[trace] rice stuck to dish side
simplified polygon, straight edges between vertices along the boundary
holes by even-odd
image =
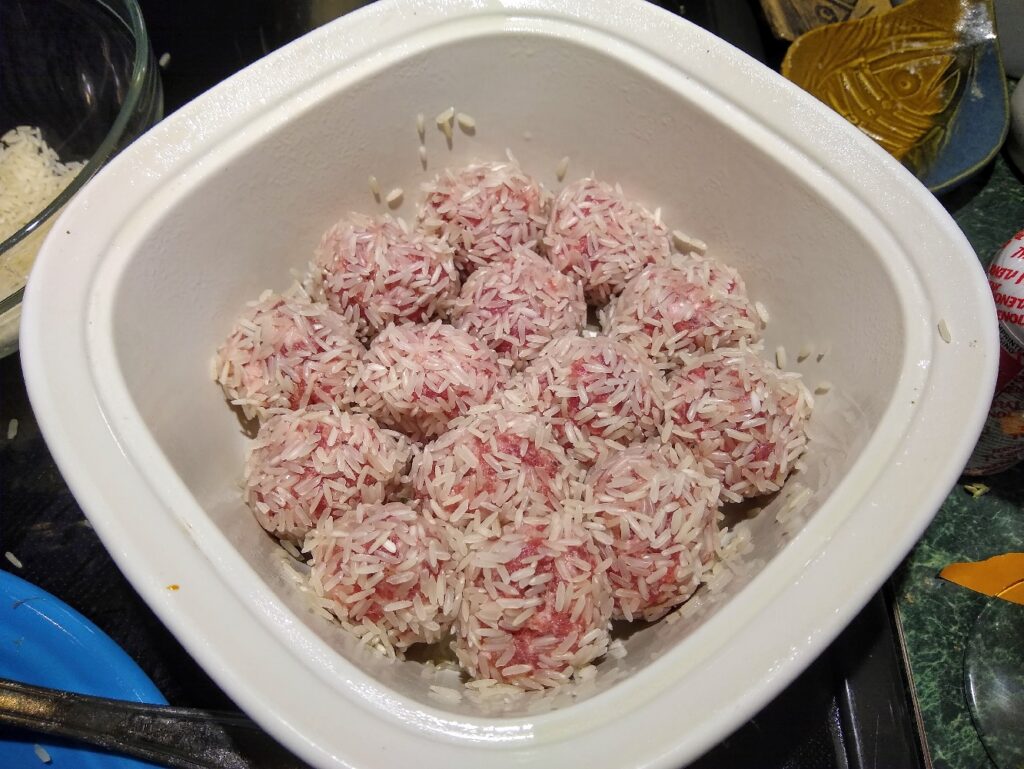
[[[593,538],[577,516],[563,512],[551,516],[544,522],[505,525],[498,536],[473,544],[463,559],[461,567],[465,581],[460,609],[455,625],[454,649],[461,665],[478,681],[512,684],[525,689],[539,689],[566,684],[577,671],[602,657],[607,652],[612,602],[604,564]]]
[[[517,163],[511,160],[505,162],[477,163],[457,171],[445,170],[423,188],[425,199],[419,214],[420,224],[424,231],[437,234],[455,249],[455,265],[465,277],[478,267],[509,254],[517,246],[535,249],[542,237],[547,223],[548,194],[539,183],[524,173]]]
[[[398,490],[411,458],[410,444],[403,435],[382,428],[368,416],[340,411],[337,407],[315,407],[311,409],[275,412],[261,426],[249,454],[244,473],[244,492],[246,501],[264,529],[280,538],[299,542],[324,516],[337,514],[362,503],[384,503],[389,494]]]
[[[576,333],[586,325],[587,310],[580,283],[557,271],[547,260],[530,250],[517,247],[509,257],[480,267],[466,280],[450,311],[453,325],[486,342],[499,356],[505,365],[519,369],[538,356],[549,341],[567,332]]]
[[[603,556],[610,561],[608,573],[613,594],[616,619],[655,621],[691,596],[703,580],[704,571],[711,566],[718,541],[718,516],[721,482],[708,477],[689,450],[650,442],[632,446],[596,465],[588,475],[585,499],[595,524],[592,531]]]
[[[333,614],[360,637],[390,651],[403,650],[415,643],[433,643],[442,639],[453,622],[459,603],[455,564],[443,528],[435,521],[422,515],[417,507],[401,503],[371,503],[349,508],[337,516],[323,516],[306,538],[303,548],[311,557],[311,586]]]
[[[311,271],[313,284],[325,297],[331,308],[357,325],[361,338],[368,339],[391,323],[428,321],[446,312],[448,304],[458,295],[460,285],[451,247],[435,238],[413,230],[402,220],[386,215],[371,217],[359,214],[351,214],[328,230],[323,236]]]
[[[403,432],[418,440],[426,440],[443,433],[452,419],[467,412],[472,406],[484,403],[495,389],[507,376],[495,353],[477,338],[450,325],[437,321],[429,324],[408,324],[388,327],[372,342],[365,356],[364,363],[355,379],[355,400],[358,408],[372,415],[385,425]]]
[[[708,472],[723,482],[725,498],[732,500],[772,493],[779,490],[807,446],[806,428],[813,406],[813,398],[798,374],[782,371],[747,348],[720,350],[697,357],[680,369],[670,381],[669,419],[666,426],[669,439],[681,442],[707,463]]]
[[[544,244],[551,261],[560,271],[573,274],[582,282],[588,302],[598,306],[603,305],[647,265],[659,263],[670,256],[670,233],[656,216],[637,203],[626,198],[618,185],[613,186],[591,178],[585,178],[567,185],[553,202],[550,220],[544,238]]]
[[[562,502],[577,495],[576,487],[582,477],[582,471],[555,440],[547,423],[537,415],[513,412],[492,405],[481,408],[454,422],[446,433],[426,446],[414,459],[411,474],[413,492],[429,513],[459,529],[475,531],[479,535],[498,536],[504,523],[518,522],[535,515],[548,515],[559,509]]]
[[[250,303],[218,351],[214,363],[215,377],[231,404],[240,408],[246,419],[265,419],[271,409],[301,409],[311,405],[324,404],[346,407],[351,399],[350,380],[357,371],[365,350],[356,338],[355,327],[324,304],[310,301],[308,297],[297,291],[282,296],[267,290],[257,301]]]
[[[553,341],[543,349],[539,357],[498,399],[504,406],[521,411],[538,411],[549,421],[557,439],[585,466],[593,465],[602,455],[619,451],[632,443],[657,436],[661,428],[667,388],[666,382],[645,354],[620,341],[601,336],[593,337],[566,335]]]
[[[468,704],[483,713],[539,712],[592,695],[626,672],[624,622],[694,622],[738,588],[736,581],[758,568],[749,513],[723,504],[778,492],[792,473],[802,472],[812,398],[800,378],[763,359],[760,340],[770,314],[750,298],[738,271],[706,255],[707,244],[670,227],[616,186],[589,177],[568,183],[555,200],[510,157],[442,172],[426,185],[415,226],[385,215],[352,214],[323,234],[302,284],[281,295],[268,291],[248,306],[214,357],[214,375],[230,404],[261,423],[245,461],[242,497],[261,526],[278,540],[279,573],[308,598],[311,610],[389,658],[421,659],[425,695],[444,705]],[[782,537],[801,526],[813,490],[798,476],[770,506]],[[475,133],[475,120],[451,107],[434,120],[447,140]],[[397,206],[401,187],[386,195],[372,175],[369,185],[377,204]],[[422,156],[427,118],[415,119]],[[600,318],[601,331],[587,324],[590,311]],[[555,171],[560,182],[569,165],[564,158]],[[806,343],[797,357],[799,363],[814,352]]]
[[[692,256],[673,258],[670,263],[647,267],[628,283],[620,294],[606,307],[601,316],[601,325],[604,333],[627,341],[639,349],[643,349],[663,368],[670,369],[684,363],[689,355],[759,341],[764,324],[747,295],[742,279],[736,271],[714,259]]]

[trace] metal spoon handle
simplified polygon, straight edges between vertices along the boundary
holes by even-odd
[[[28,685],[0,678],[0,723],[72,739],[121,754],[181,769],[297,769],[306,766],[279,745],[251,721],[240,715],[106,699]]]

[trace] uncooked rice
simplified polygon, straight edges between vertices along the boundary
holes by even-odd
[[[767,325],[770,320],[770,316],[764,304],[757,300],[754,304],[755,310],[763,325]]]
[[[588,303],[602,305],[645,267],[665,260],[670,252],[668,231],[652,214],[640,205],[626,198],[619,186],[613,186],[591,178],[584,178],[565,187],[552,204],[550,221],[544,234],[544,247],[550,260],[560,271],[573,274],[582,282]]]
[[[213,366],[230,402],[263,422],[246,460],[243,496],[259,523],[281,543],[273,550],[282,582],[300,593],[311,615],[336,624],[355,639],[349,651],[400,659],[413,644],[437,644],[418,652],[425,695],[442,707],[470,707],[481,714],[532,713],[570,705],[628,674],[628,666],[601,663],[625,658],[628,644],[612,637],[611,619],[693,623],[731,595],[765,563],[754,555],[751,521],[724,527],[721,503],[783,490],[769,509],[784,536],[802,527],[814,491],[799,480],[782,485],[790,473],[805,473],[806,422],[814,402],[801,379],[762,360],[761,334],[770,317],[762,302],[751,303],[739,273],[705,254],[706,243],[663,224],[660,207],[652,213],[613,186],[587,178],[568,184],[556,201],[508,155],[508,160],[443,171],[426,185],[417,223],[353,214],[326,232],[303,284],[282,298],[267,291],[237,324]],[[449,107],[434,119],[451,146],[454,124],[471,135],[477,121]],[[426,168],[425,118],[416,116],[420,163]],[[656,649],[678,632],[653,630]],[[586,325],[589,300],[604,331]],[[384,196],[388,206],[402,203],[402,187]],[[560,182],[568,171],[568,155],[554,169]],[[814,346],[802,345],[799,363],[814,355]],[[268,332],[265,317],[288,316]],[[370,190],[381,203],[380,184],[370,175]],[[775,351],[780,368],[788,362],[782,346]]]
[[[510,257],[478,268],[463,284],[459,297],[453,302],[450,313],[452,325],[482,340],[495,351],[505,365],[519,369],[540,355],[543,348],[554,338],[566,333],[576,333],[584,327],[587,319],[587,309],[580,284],[557,271],[546,259],[523,247],[516,247]]]
[[[477,267],[502,257],[518,246],[536,249],[547,224],[547,194],[540,184],[525,174],[513,159],[506,162],[477,163],[457,171],[445,170],[423,188],[425,199],[420,211],[419,220],[422,228],[439,236],[455,248],[455,263],[462,274],[467,275]]]
[[[536,414],[521,414],[490,405],[475,409],[465,416],[453,422],[442,436],[427,445],[413,459],[411,478],[413,490],[430,514],[467,533],[465,547],[499,533],[504,522],[520,523],[535,516],[548,517],[566,501],[576,496],[576,486],[582,478],[582,470],[555,440],[547,423]]]
[[[22,569],[23,565],[21,561],[10,551],[6,551],[4,555],[7,561],[12,564],[15,568]]]
[[[568,171],[570,160],[569,156],[564,156],[559,162],[555,170],[557,181],[563,181]]]
[[[630,444],[659,435],[668,385],[646,355],[621,341],[602,336],[588,337],[569,334],[552,341],[518,379],[498,397],[505,407],[521,411],[537,411],[552,425],[556,438],[583,464],[589,466],[607,453],[616,453]]]
[[[742,279],[735,270],[711,258],[690,256],[673,258],[670,262],[647,267],[628,283],[601,313],[601,326],[605,334],[625,340],[639,349],[644,349],[663,369],[671,369],[685,362],[688,356],[715,349],[736,347],[742,342],[752,343],[760,339],[764,324],[749,299]]]
[[[384,425],[403,432],[420,441],[442,434],[452,419],[467,412],[472,406],[484,403],[508,375],[500,365],[497,355],[480,340],[461,330],[439,321],[428,324],[407,324],[387,327],[371,344],[365,356],[363,365],[355,379],[355,401],[358,408],[374,416]]]
[[[806,424],[813,407],[813,398],[803,383],[799,374],[780,371],[748,349],[721,349],[694,358],[669,380],[670,399],[667,405],[667,439],[682,442],[706,463],[707,472],[723,481],[723,497],[733,500],[777,492],[807,445]]]
[[[786,349],[783,345],[776,346],[775,355],[776,365],[781,369],[785,369],[788,363],[788,358]]]
[[[320,242],[311,271],[311,293],[322,292],[331,308],[356,325],[362,339],[367,340],[390,323],[427,321],[446,312],[447,306],[458,294],[460,283],[454,264],[452,250],[447,244],[413,229],[403,220],[386,214],[375,217],[352,213],[326,232]]]
[[[342,621],[363,626],[366,634],[385,640],[388,646],[401,651],[414,643],[431,643],[441,640],[448,630],[458,609],[458,578],[443,527],[435,520],[422,515],[417,505],[399,503],[358,505],[337,516],[323,516],[305,539],[303,550],[310,554],[311,565],[310,580],[316,594],[325,599],[327,608]]]
[[[36,743],[33,747],[34,752],[39,761],[45,764],[52,764],[52,758],[48,751],[43,746]]]
[[[318,404],[333,404],[346,408],[351,399],[350,379],[357,372],[364,349],[357,339],[355,326],[324,304],[312,301],[297,288],[283,296],[267,291],[249,305],[217,352],[213,367],[215,379],[221,386],[229,402],[240,409],[246,419],[265,419],[272,409],[299,409]]]
[[[384,502],[389,493],[397,491],[409,464],[411,450],[405,436],[382,428],[370,417],[321,406],[297,411],[276,411],[261,425],[246,462],[244,477],[245,499],[263,527],[280,538],[300,541],[322,516],[342,511],[361,503]]]
[[[17,418],[13,418],[9,420],[6,434],[7,440],[12,440],[18,435],[19,421]]]
[[[560,686],[572,680],[574,673],[599,659],[607,651],[612,601],[604,563],[593,539],[577,513],[567,510],[554,513],[544,522],[505,525],[495,538],[490,538],[469,551],[462,567],[466,578],[460,610],[455,625],[454,649],[460,662],[476,680],[473,688],[484,689],[482,681],[514,685],[527,690]],[[537,576],[550,577],[544,581],[535,580]]]
[[[699,256],[704,255],[707,249],[706,243],[679,230],[673,230],[671,234],[673,244],[678,251],[683,254],[695,254]]]
[[[450,108],[436,117],[436,124],[445,137],[446,143],[451,149],[454,135],[453,126],[453,110]]]
[[[43,139],[41,130],[37,127],[19,126],[0,136],[0,243],[10,237],[55,199],[71,182],[84,166],[82,162],[62,163],[54,149]]]
[[[630,621],[637,618],[654,621],[691,596],[703,579],[705,570],[710,568],[718,543],[718,513],[721,483],[707,476],[689,450],[650,442],[631,446],[620,453],[602,460],[588,475],[584,500],[590,513],[588,525],[604,558],[610,562],[608,573],[614,600],[614,618]]]

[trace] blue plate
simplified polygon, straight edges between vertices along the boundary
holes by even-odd
[[[47,592],[6,572],[0,572],[0,676],[26,683],[104,697],[158,704],[167,704],[161,693],[130,657],[93,623]],[[150,764],[111,755],[39,735],[27,734],[24,739],[12,738],[8,731],[0,734],[0,767],[15,769],[45,769],[33,747],[39,744],[52,756],[52,769],[142,769]]]
[[[918,177],[935,194],[944,193],[966,181],[988,165],[1001,148],[1006,138],[1009,124],[1009,100],[1005,75],[996,39],[988,39],[976,47],[968,83],[948,128],[948,138],[929,168]]]

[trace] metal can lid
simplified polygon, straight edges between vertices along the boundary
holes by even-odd
[[[1003,330],[1019,346],[1024,347],[1024,229],[1007,242],[993,260],[988,270],[988,277],[997,311],[997,317]]]

